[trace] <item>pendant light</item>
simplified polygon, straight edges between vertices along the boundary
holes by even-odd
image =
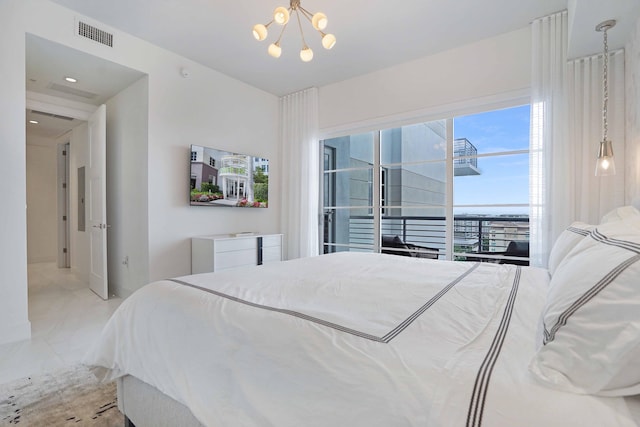
[[[607,137],[608,127],[607,115],[608,109],[608,65],[609,57],[608,48],[607,31],[616,25],[616,20],[608,20],[601,23],[596,26],[596,31],[603,32],[604,36],[603,81],[603,108],[602,112],[603,124],[603,137],[600,143],[597,157],[595,173],[596,176],[604,176],[613,175],[616,173],[612,143]]]

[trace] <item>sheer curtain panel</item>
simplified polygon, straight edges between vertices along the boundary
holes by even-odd
[[[568,161],[569,157],[566,120],[567,116],[567,99],[565,82],[567,63],[567,11],[535,20],[532,24],[532,80],[530,158],[530,265],[545,267],[552,244],[571,214],[568,207],[569,187],[566,182],[573,173]]]
[[[595,165],[599,143],[603,136],[603,54],[567,61],[567,12],[561,12],[532,22],[532,76],[530,200],[531,208],[530,225],[531,265],[546,267],[550,249],[558,236],[572,221],[581,221],[597,225],[605,213],[625,204],[625,88],[624,54],[621,50],[610,54],[608,79],[609,89],[608,121],[609,137],[613,142],[617,174],[612,176],[595,177]]]
[[[318,145],[318,88],[311,88],[285,96],[280,99],[281,167],[282,210],[281,227],[285,241],[285,258],[290,259],[318,255],[318,245],[319,150]]]
[[[581,221],[591,224],[598,224],[605,213],[625,204],[625,134],[624,51],[618,51],[610,54],[608,69],[609,80],[608,125],[608,139],[612,140],[617,175],[595,177],[594,173],[597,152],[603,133],[603,54],[569,61],[568,65],[567,84],[569,95],[569,115],[568,120],[570,153],[567,161],[571,164],[572,174],[567,176],[570,192],[568,211],[571,215],[566,221],[572,220]],[[558,226],[566,227],[566,223]]]

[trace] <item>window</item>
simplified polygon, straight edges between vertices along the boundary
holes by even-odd
[[[216,163],[215,158],[211,157],[209,159],[209,164],[211,167],[215,167]]]
[[[322,140],[324,157],[322,186],[323,206],[323,252],[348,251],[388,251],[388,245],[400,243],[392,252],[411,256],[434,255],[442,259],[479,260],[502,260],[511,241],[528,241],[528,159],[529,105],[360,134]]]
[[[196,162],[197,160],[197,152],[195,151],[191,151],[191,162]]]
[[[529,135],[530,109],[529,105],[517,107],[453,118],[454,140],[454,163],[453,202],[454,224],[462,224],[463,236],[456,232],[454,236],[454,259],[495,259],[505,255],[510,242],[529,242]]]
[[[374,193],[373,177],[375,133],[370,133],[336,138],[324,141],[324,175],[322,180],[323,186],[322,192],[324,201],[323,211],[324,225],[324,235],[330,238],[324,242],[324,253],[348,250],[372,250],[374,243],[373,197],[368,196]]]

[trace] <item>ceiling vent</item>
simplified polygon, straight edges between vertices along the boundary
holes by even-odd
[[[31,110],[32,115],[33,114],[45,116],[57,119],[60,119],[69,121],[73,121],[75,119],[70,117],[69,117],[51,113],[35,110]]]
[[[113,34],[110,33],[88,24],[85,22],[78,20],[77,23],[77,35],[83,37],[87,38],[107,46],[113,47]]]
[[[80,97],[87,99],[95,99],[98,95],[94,93],[78,89],[73,88],[55,83],[50,83],[47,87],[50,89],[60,92]]]

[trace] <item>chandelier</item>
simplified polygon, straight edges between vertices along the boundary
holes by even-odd
[[[601,176],[614,175],[616,172],[612,146],[612,142],[607,139],[608,125],[607,117],[608,103],[608,64],[609,56],[608,52],[607,31],[617,24],[615,20],[608,20],[601,23],[596,26],[596,31],[604,33],[603,83],[603,108],[602,112],[603,126],[603,137],[600,143],[598,153],[595,172],[595,176]]]
[[[300,51],[300,57],[302,61],[307,62],[311,61],[313,57],[313,51],[308,46],[305,39],[300,18],[301,14],[311,23],[314,29],[318,31],[322,39],[322,44],[325,49],[330,49],[336,44],[336,37],[332,34],[322,32],[326,27],[328,22],[327,17],[324,13],[320,12],[312,14],[305,9],[300,5],[300,0],[290,0],[290,4],[289,8],[281,6],[277,7],[274,11],[272,20],[266,24],[256,24],[253,28],[253,36],[259,41],[265,40],[268,33],[267,29],[274,22],[282,26],[282,29],[278,38],[275,42],[269,45],[268,50],[269,55],[275,58],[279,58],[282,52],[280,41],[289,21],[291,13],[295,12],[296,17],[302,40],[302,48]]]

